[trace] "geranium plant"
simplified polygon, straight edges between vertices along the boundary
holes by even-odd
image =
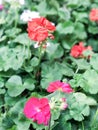
[[[44,1],[34,0],[1,0],[0,3],[0,71],[0,130],[68,130],[98,130],[98,84],[97,86],[98,78],[98,37],[97,39],[98,31],[98,4],[97,0],[88,0],[84,1],[76,0],[49,1],[45,0]]]

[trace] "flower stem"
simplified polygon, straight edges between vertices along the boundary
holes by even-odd
[[[49,122],[48,130],[51,130],[51,116]]]
[[[82,130],[86,130],[84,128],[83,120],[82,123]]]
[[[94,124],[96,121],[96,119],[98,115],[98,108],[95,114],[92,122],[91,123],[91,127],[95,125]]]
[[[42,57],[42,46],[40,46],[39,51],[39,60],[37,69],[37,73],[39,73],[40,69],[40,65]]]
[[[15,25],[14,25],[16,29],[18,22],[18,11],[19,10],[15,9]]]

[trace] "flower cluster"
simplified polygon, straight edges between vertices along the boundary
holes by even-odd
[[[83,52],[88,50],[92,50],[92,47],[91,46],[85,47],[83,42],[79,42],[79,45],[74,45],[71,49],[71,54],[70,52],[71,56],[73,56],[75,58],[85,57],[83,53]]]
[[[53,97],[52,97],[49,103],[51,110],[57,109],[61,111],[61,110],[65,110],[68,106],[66,99],[67,98],[60,98],[59,100]]]
[[[50,33],[53,32],[55,30],[55,26],[49,21],[45,18],[43,17],[39,17],[41,18],[34,18],[28,22],[28,30],[27,28],[29,38],[32,40],[39,42],[40,45],[41,43],[41,42],[46,40],[48,37],[52,39],[53,37],[54,36]]]
[[[65,93],[69,93],[74,91],[73,90],[70,85],[70,84],[62,82],[58,80],[58,81],[51,82],[48,87],[47,90],[47,92],[51,92],[49,93],[53,92],[58,91],[56,90],[61,91]]]
[[[35,97],[31,97],[26,103],[24,107],[24,113],[26,117],[33,120],[33,121],[37,121],[38,124],[41,124],[48,125],[50,118],[51,114],[50,113],[50,109],[49,102],[47,98],[40,98],[40,99]]]
[[[24,107],[24,113],[26,117],[33,120],[33,121],[37,121],[38,124],[41,124],[48,125],[51,115],[51,109],[54,109],[65,110],[68,106],[65,98],[60,98],[59,100],[57,99],[52,98],[50,101],[46,98],[41,98],[31,97],[26,103]],[[69,84],[58,81],[53,81],[55,82],[50,83],[47,89],[48,92],[54,92],[58,90],[63,91],[61,92],[68,93],[73,92],[73,90]]]
[[[91,21],[98,21],[98,9],[97,8],[93,8],[90,12],[89,17]]]
[[[69,94],[75,91],[71,88],[71,87],[69,83],[65,83],[58,80],[53,82],[52,82],[48,85],[47,90],[47,92],[52,93],[56,91],[60,91],[56,93],[58,93],[60,94],[57,98],[51,97],[52,98],[48,100],[48,98],[41,98],[31,97],[26,103],[24,107],[24,113],[26,117],[35,121],[39,124],[48,125],[50,121],[52,114],[51,110],[53,111],[55,109],[60,110],[58,111],[65,110],[68,106],[67,101],[65,97],[61,96],[66,93]],[[28,27],[27,29],[28,33],[28,37],[32,40],[36,41],[35,48],[36,48],[41,45],[46,45],[46,43],[47,38],[53,38],[52,32],[55,30],[55,26],[49,21],[45,18],[44,17],[40,17],[34,18],[32,13],[32,16],[31,16],[24,20],[27,21],[28,21]],[[74,45],[71,50],[71,56],[75,57],[76,58],[84,57],[84,51],[91,50],[92,50],[92,48],[91,46],[85,47],[83,42],[80,42],[79,45]],[[25,13],[29,12],[30,13],[32,12],[26,11],[28,12],[23,12]],[[21,18],[22,20],[22,15]],[[43,44],[44,42],[45,44]]]
[[[67,101],[66,103],[66,98],[61,98],[60,102],[61,101],[60,109],[62,110],[65,110],[68,106]]]

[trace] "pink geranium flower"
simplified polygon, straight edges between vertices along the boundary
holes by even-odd
[[[55,82],[51,82],[48,87],[47,90],[47,91],[51,93],[51,92],[55,92],[57,90],[67,93],[73,92],[73,90],[70,85],[70,84],[58,81],[53,81]]]
[[[47,98],[40,98],[40,99],[35,97],[31,97],[26,103],[24,107],[24,111],[23,111],[25,116],[28,118],[34,120],[32,121],[37,121],[38,124],[41,124],[48,125],[50,118],[51,115],[50,110],[49,102]]]
[[[1,3],[0,6],[0,11],[2,11],[4,7]]]

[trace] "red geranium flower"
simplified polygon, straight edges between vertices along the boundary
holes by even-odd
[[[91,21],[98,21],[98,9],[94,8],[90,11],[89,17]]]
[[[54,91],[59,90],[66,93],[74,92],[73,91],[73,90],[70,85],[70,84],[58,81],[53,81],[55,82],[51,82],[48,87],[47,90],[47,91],[51,93],[52,92],[56,92]]]
[[[32,119],[33,121],[37,121],[38,124],[41,124],[48,125],[50,118],[51,115],[50,110],[49,102],[47,98],[42,98],[40,99],[35,97],[31,97],[26,103],[24,107],[24,113],[26,117]]]
[[[50,39],[53,35],[50,33],[53,32],[55,30],[55,26],[45,18],[43,17],[39,17],[41,18],[35,18],[28,22],[28,30],[27,28],[29,38],[32,40],[40,42],[43,41],[48,37],[50,37]],[[51,34],[51,37],[50,36]]]
[[[92,50],[92,47],[91,46],[85,47],[83,44],[85,43],[81,42],[80,41],[79,45],[74,45],[71,50],[71,54],[70,52],[71,56],[73,56],[75,58],[84,57],[83,52],[87,50]]]

